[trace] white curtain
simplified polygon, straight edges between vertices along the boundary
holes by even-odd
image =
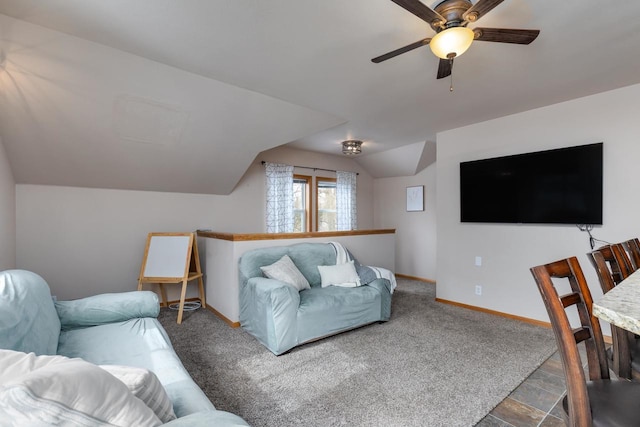
[[[337,231],[343,231],[353,230],[357,229],[356,189],[357,174],[352,172],[336,171],[336,200],[337,222]]]
[[[294,228],[294,212],[293,207],[294,203],[293,188],[293,166],[282,164],[266,163],[266,228],[267,233],[278,233],[293,232]]]

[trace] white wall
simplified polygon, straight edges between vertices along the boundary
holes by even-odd
[[[8,161],[4,146],[0,137],[0,270],[11,269],[16,267],[16,217],[15,184],[10,165]]]
[[[398,273],[435,281],[436,274],[436,164],[432,164],[419,173],[410,177],[381,178],[374,181],[374,228],[396,228],[396,249],[395,272]],[[424,185],[424,200],[425,210],[421,212],[406,212],[406,186]]]
[[[16,185],[17,228],[16,263],[18,267],[34,271],[45,278],[59,299],[77,298],[103,292],[118,292],[136,289],[147,233],[157,231],[192,231],[198,229],[211,229],[215,231],[239,233],[264,232],[264,168],[259,161],[265,160],[360,172],[358,179],[358,202],[359,228],[372,228],[372,178],[350,159],[290,149],[278,149],[259,156],[232,193],[227,196],[81,188],[71,187],[28,185]]]
[[[594,271],[585,254],[590,250],[587,234],[570,225],[514,225],[461,223],[459,213],[459,162],[464,161],[604,141],[604,197],[603,226],[594,229],[593,236],[609,242],[618,242],[640,235],[640,213],[639,182],[636,177],[640,155],[640,84],[445,132],[438,135],[437,202],[438,209],[437,280],[437,297],[544,321],[548,318],[535,283],[529,271],[529,267],[576,255],[580,261],[595,299],[602,294]],[[475,296],[473,287],[478,284],[483,285],[483,296]],[[484,258],[480,268],[474,265],[475,255]]]

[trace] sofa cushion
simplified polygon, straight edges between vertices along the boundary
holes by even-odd
[[[325,287],[333,285],[335,286],[350,287],[356,287],[361,285],[360,279],[354,265],[354,261],[350,261],[342,264],[338,264],[331,266],[317,266],[321,276],[321,286]]]
[[[155,318],[140,318],[127,321],[79,329],[74,329],[61,332],[58,353],[70,357],[80,357],[96,365],[125,365],[149,369],[158,377],[172,402],[176,416],[181,417],[198,411],[215,409],[213,405],[189,375],[176,354],[164,329]]]
[[[49,287],[43,278],[32,272],[21,270],[7,270],[0,272],[0,348],[26,352],[33,352],[38,355],[51,355],[56,354],[61,326],[51,295]]]
[[[289,256],[285,255],[274,263],[269,265],[260,267],[264,275],[269,278],[281,281],[294,287],[299,291],[310,288],[309,283],[296,266]]]
[[[132,394],[122,382],[104,370],[81,359],[70,359],[59,356],[37,356],[33,353],[18,352],[0,349],[0,419],[9,420],[15,425],[74,425],[159,426],[161,422],[151,409]]]
[[[333,334],[356,327],[381,320],[381,293],[368,285],[352,288],[331,286],[324,288],[316,287],[300,292],[300,303],[297,314],[297,326],[299,344],[323,336]]]
[[[132,394],[145,403],[156,415],[164,424],[176,418],[172,403],[162,385],[156,375],[152,372],[146,369],[128,366],[116,365],[100,365],[100,367],[124,383]]]

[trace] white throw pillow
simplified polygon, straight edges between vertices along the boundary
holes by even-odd
[[[11,420],[11,425],[62,425],[95,426],[109,425],[120,426],[144,426],[154,427],[162,424],[159,418],[139,399],[135,397],[121,381],[97,366],[77,358],[72,359],[60,356],[37,356],[33,353],[26,353],[0,349],[0,420]]]
[[[321,277],[321,286],[326,287],[331,285],[335,286],[350,287],[356,287],[361,285],[360,279],[358,275],[353,260],[346,263],[327,266],[317,266]]]
[[[155,374],[147,369],[129,366],[111,365],[101,365],[99,366],[124,383],[134,396],[143,401],[158,417],[164,424],[177,418],[173,409],[173,405],[164,388]]]
[[[295,265],[288,255],[285,255],[274,263],[268,266],[260,267],[264,275],[268,278],[275,279],[291,285],[299,291],[306,289],[310,289],[310,284],[304,276]]]

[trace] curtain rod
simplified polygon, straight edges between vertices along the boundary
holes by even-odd
[[[293,165],[294,168],[309,169],[313,170],[314,171],[322,171],[333,172],[337,172],[336,170],[320,168],[303,166]],[[265,161],[261,161],[261,164],[264,165],[268,162]],[[356,176],[360,174],[356,172]]]

